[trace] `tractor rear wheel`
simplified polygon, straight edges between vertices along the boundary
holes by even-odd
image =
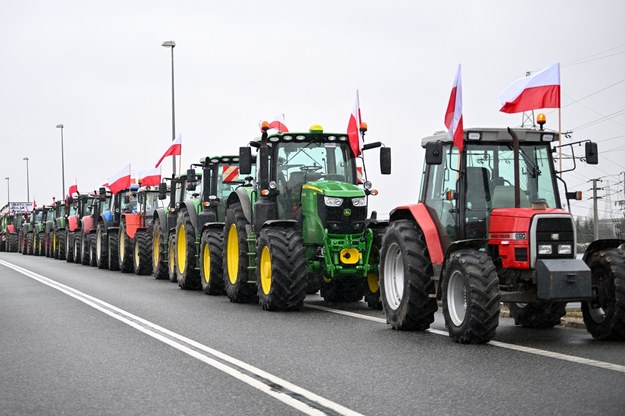
[[[45,254],[45,247],[46,249],[45,242],[45,233],[41,231],[38,235],[37,240],[37,256],[44,256]]]
[[[96,232],[96,261],[98,269],[104,269],[108,268],[108,246],[107,237],[105,229],[105,224],[101,222],[97,225]]]
[[[67,230],[63,229],[65,230],[60,230],[57,235],[58,237],[57,246],[57,253],[58,251],[57,258],[60,260],[66,260],[66,246],[67,234]]]
[[[307,292],[307,285],[304,246],[300,235],[294,227],[269,226],[262,229],[258,238],[257,251],[257,263],[256,272],[259,301],[264,310],[294,310],[301,309]]]
[[[65,260],[70,263],[74,261],[73,254],[74,237],[74,233],[70,232],[69,231],[66,235],[65,246]]]
[[[19,242],[17,234],[9,234],[8,236],[8,240],[7,247],[9,252],[17,252],[18,250],[18,244]]]
[[[494,337],[499,321],[500,305],[499,282],[495,267],[491,259],[486,253],[473,249],[461,249],[451,254],[446,265],[442,287],[442,300],[445,323],[450,336],[454,341],[465,344],[479,344],[488,342]]]
[[[582,314],[588,332],[596,339],[609,340],[625,340],[625,254],[622,250],[614,249],[598,250],[592,254],[587,262],[591,270],[592,282],[592,293],[593,297],[590,301],[582,302]]]
[[[186,290],[195,290],[201,288],[199,272],[196,267],[197,262],[196,235],[195,229],[188,210],[182,209],[177,217],[176,232],[176,245],[175,249],[177,266],[176,269],[178,283],[180,288]]]
[[[225,288],[223,272],[223,228],[219,229],[207,229],[203,231],[200,244],[200,279],[203,290],[206,295],[221,295],[225,293]]]
[[[82,234],[76,234],[74,239],[73,250],[73,254],[74,262],[78,264],[82,263],[81,262],[81,256],[80,251]]]
[[[566,302],[555,302],[551,303],[508,303],[507,305],[510,311],[510,316],[514,318],[515,324],[526,328],[541,329],[551,328],[560,324],[562,318],[566,313]]]
[[[175,257],[175,233],[171,232],[168,238],[167,252],[168,254],[168,264],[167,262],[168,270],[168,277],[171,282],[177,282],[176,268]]]
[[[429,295],[435,293],[432,277],[432,266],[424,235],[416,223],[408,220],[393,221],[385,232],[384,243],[380,256],[380,290],[382,303],[387,321],[393,329],[410,331],[414,330],[421,331],[426,330],[434,320],[434,315],[437,309],[437,301]]]
[[[26,247],[25,254],[32,255],[34,255],[35,250],[34,246],[35,242],[34,236],[34,232],[32,232],[27,234],[26,243]]]
[[[152,271],[151,266],[152,268],[151,249],[148,231],[140,230],[135,233],[134,244],[133,266],[135,274],[140,275],[149,275]]]
[[[119,270],[123,273],[128,273],[133,271],[133,247],[132,240],[128,236],[126,232],[126,225],[125,220],[120,221],[119,235],[118,248],[118,252]]]
[[[224,279],[227,295],[232,302],[239,303],[249,303],[258,301],[256,282],[250,281],[248,267],[249,263],[247,237],[247,229],[250,225],[244,214],[243,209],[240,203],[236,203],[228,207],[226,214],[224,242]]]
[[[97,258],[96,251],[97,247],[96,234],[94,233],[90,233],[89,236],[89,265],[92,267],[97,267]]]
[[[152,273],[155,279],[165,279],[168,277],[167,256],[167,251],[164,244],[167,240],[161,231],[160,221],[157,216],[152,223],[152,250],[151,254],[152,268]]]
[[[90,234],[86,234],[83,232],[81,236],[80,255],[80,261],[82,265],[89,265],[90,263],[90,254],[89,256],[90,248]]]
[[[109,229],[107,234],[108,236],[108,260],[109,270],[114,271],[120,270],[119,269],[118,247],[119,243],[119,230],[113,230]]]

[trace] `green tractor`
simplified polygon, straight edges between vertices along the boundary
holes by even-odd
[[[45,256],[50,257],[57,258],[61,255],[60,250],[61,245],[63,246],[62,253],[64,260],[65,252],[64,253],[65,245],[64,237],[61,237],[61,234],[65,235],[66,217],[66,205],[65,201],[54,201],[46,215],[45,234]],[[63,239],[62,244],[61,243],[60,239]]]
[[[239,156],[203,157],[197,166],[202,168],[201,176],[195,174],[195,169],[188,169],[186,180],[186,198],[181,201],[178,211],[175,236],[175,269],[179,286],[183,289],[203,289],[204,293],[211,295],[224,294],[224,284],[222,270],[222,253],[225,206],[222,202],[236,187],[245,183],[239,174]]]
[[[224,280],[227,294],[232,302],[253,302],[258,299],[264,310],[293,310],[301,308],[306,295],[321,289],[321,295],[327,301],[358,301],[364,296],[368,274],[373,271],[377,272],[377,264],[371,261],[376,221],[367,218],[368,196],[377,192],[371,190],[371,182],[365,182],[363,187],[358,186],[357,163],[346,135],[325,133],[320,126],[312,126],[309,132],[268,134],[264,126],[261,139],[240,150],[240,172],[245,175],[251,172],[251,147],[257,148],[256,162],[257,178],[255,183],[237,189],[228,196],[224,232]],[[365,145],[363,151],[379,147],[381,174],[389,174],[391,168],[390,149],[378,142]]]
[[[22,223],[23,218],[23,214],[10,212],[8,210],[3,213],[0,219],[0,251],[13,252],[17,252],[19,243],[18,230]]]

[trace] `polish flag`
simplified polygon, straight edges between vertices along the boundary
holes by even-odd
[[[161,168],[148,168],[138,173],[139,183],[140,181],[141,186],[158,186],[161,181]]]
[[[75,193],[78,193],[78,189],[77,184],[70,186],[68,190],[68,195],[71,196]]]
[[[350,145],[355,157],[357,157],[361,154],[361,150],[363,146],[363,141],[359,131],[361,124],[361,113],[359,103],[359,95],[357,90],[356,99],[352,113],[350,116],[347,129],[347,133]]]
[[[461,65],[459,65],[453,87],[451,91],[449,102],[445,115],[445,125],[448,129],[448,137],[452,139],[455,146],[462,152],[464,139],[462,105],[462,93],[461,70]]]
[[[503,90],[499,97],[502,107],[499,111],[507,113],[516,113],[538,109],[547,108],[560,108],[560,72],[559,63],[556,63],[532,75],[519,79],[515,81]]]
[[[173,141],[171,145],[168,149],[159,160],[155,166],[155,168],[158,168],[162,161],[165,157],[172,156],[181,155],[181,135],[179,134],[175,141]]]
[[[289,131],[285,124],[285,118],[284,114],[279,114],[281,115],[276,116],[274,120],[269,123],[269,128],[271,129],[275,129],[282,133],[289,132]]]
[[[108,178],[108,186],[113,195],[121,191],[130,187],[131,181],[131,172],[130,163],[122,169],[116,173],[112,176]]]

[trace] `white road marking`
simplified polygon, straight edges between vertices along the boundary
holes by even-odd
[[[323,415],[330,414],[359,416],[359,413],[327,399],[278,377],[212,348],[190,339],[130,313],[92,296],[29,270],[0,259],[0,264],[70,296],[140,331],[239,380],[255,388],[308,415]],[[197,350],[203,351],[213,357],[203,354]]]
[[[492,346],[536,355],[575,363],[625,373],[625,366],[586,358],[544,350],[496,341],[491,341],[487,344]],[[305,304],[305,307],[360,319],[383,323],[386,323],[386,319],[345,311],[309,304]],[[441,330],[429,329],[425,331],[438,335],[449,336],[447,332]]]

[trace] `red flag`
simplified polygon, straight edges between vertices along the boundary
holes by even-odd
[[[138,176],[141,186],[158,186],[161,181],[161,168],[149,168],[139,172]]]
[[[445,115],[445,124],[448,129],[448,136],[453,139],[453,143],[462,153],[464,139],[462,105],[462,94],[461,71],[461,65],[459,65],[453,87],[451,91],[449,102]]]
[[[289,131],[285,124],[285,118],[284,114],[279,114],[281,115],[276,116],[274,121],[269,122],[269,128],[272,129],[276,129],[280,132],[282,133],[289,132]]]
[[[159,160],[155,166],[155,168],[159,167],[162,161],[165,157],[172,156],[181,155],[181,135],[178,135],[177,139],[174,141],[172,143],[168,149]]]
[[[122,169],[116,173],[112,176],[108,178],[108,186],[112,193],[115,194],[122,190],[126,189],[130,187],[131,181],[131,174],[130,163]]]
[[[560,108],[560,76],[559,63],[556,63],[532,75],[519,79],[515,81],[503,90],[499,97],[502,107],[499,111],[507,113],[515,113],[545,108]]]
[[[353,110],[350,116],[347,129],[347,133],[350,145],[355,157],[357,157],[361,154],[361,150],[363,146],[362,138],[359,131],[361,124],[361,113],[359,103],[359,95],[357,90],[356,99]]]
[[[77,184],[70,186],[68,190],[68,195],[71,196],[75,193],[78,193],[78,189]]]

